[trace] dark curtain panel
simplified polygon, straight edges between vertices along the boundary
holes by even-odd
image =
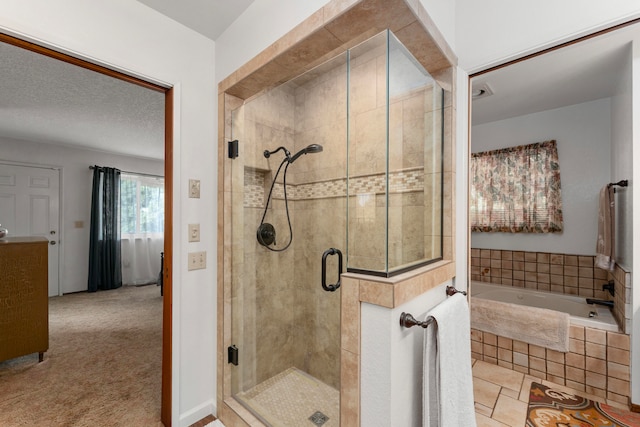
[[[121,258],[120,217],[120,170],[113,168],[94,166],[90,234],[89,264],[88,291],[107,290],[122,287]]]

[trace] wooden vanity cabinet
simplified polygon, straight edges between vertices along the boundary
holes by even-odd
[[[49,346],[48,320],[48,240],[43,237],[6,237],[0,240],[0,361],[38,352],[40,362]]]

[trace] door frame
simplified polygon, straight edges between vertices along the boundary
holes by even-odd
[[[173,242],[173,110],[174,94],[173,87],[165,87],[122,72],[118,71],[24,40],[0,32],[0,41],[21,48],[40,54],[142,87],[165,94],[164,120],[165,124],[165,155],[164,162],[165,184],[165,207],[164,253],[163,286],[162,345],[162,369],[161,406],[161,421],[167,427],[171,427],[172,403],[172,278]],[[63,210],[61,205],[60,211],[62,215]]]

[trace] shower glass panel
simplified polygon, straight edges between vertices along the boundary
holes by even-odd
[[[225,180],[226,195],[231,201],[231,253],[230,257],[231,295],[230,383],[233,397],[263,422],[275,426],[303,426],[313,422],[339,426],[340,354],[340,289],[326,292],[322,285],[322,260],[326,258],[327,285],[338,283],[338,256],[322,256],[333,247],[346,254],[348,270],[387,275],[442,257],[442,91],[392,34],[386,31],[294,79],[244,100],[234,98],[231,102],[231,138],[239,140],[239,156],[230,161],[231,177]]]
[[[238,365],[231,367],[232,396],[268,425],[287,426],[313,425],[309,420],[329,418],[324,425],[339,426],[340,350],[340,289],[329,293],[320,286],[322,253],[329,248],[346,249],[346,97],[347,87],[346,68],[347,52],[284,84],[256,95],[232,111],[232,137],[240,141],[240,155],[232,161],[231,201],[232,205],[232,343],[238,350]],[[327,276],[334,284],[338,274],[337,257],[327,257]],[[258,240],[258,228],[261,223],[264,234]]]
[[[391,276],[442,259],[442,199],[443,103],[444,91],[391,32],[385,31],[350,50],[349,73],[349,112],[348,171],[348,234],[347,267],[349,271],[384,276]]]

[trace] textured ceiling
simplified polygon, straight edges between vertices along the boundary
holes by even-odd
[[[4,43],[0,43],[0,136],[46,143],[74,146],[146,158],[162,159],[164,155],[164,94],[129,83]]]
[[[112,78],[0,42],[0,137],[4,137],[85,148],[144,158],[162,159],[164,155],[164,94]],[[214,41],[254,0],[186,0],[178,2],[171,0],[139,0],[144,4]]]

